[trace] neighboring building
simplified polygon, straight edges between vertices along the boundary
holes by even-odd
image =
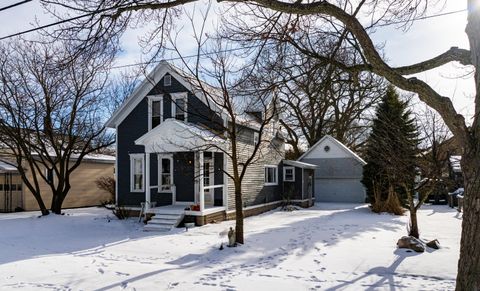
[[[363,175],[363,167],[366,162],[340,142],[331,136],[327,134],[315,144],[297,160],[299,161],[316,165],[314,187],[315,202],[330,202],[353,203],[364,203],[366,198],[366,190],[361,182]]]
[[[107,155],[93,154],[85,156],[80,166],[71,174],[70,178],[71,188],[63,204],[63,208],[73,208],[100,205],[102,202],[110,200],[110,194],[103,190],[97,188],[95,181],[98,178],[104,176],[114,176],[114,171],[115,157]],[[37,202],[29,190],[24,184],[18,172],[16,165],[6,159],[0,160],[0,212],[11,212],[21,210],[25,210],[30,211],[39,209]],[[43,200],[48,209],[51,203],[52,193],[48,184],[41,178],[39,178],[39,183]],[[55,179],[54,175],[46,170],[45,174]],[[27,166],[26,170],[29,175],[32,173]],[[30,176],[28,180],[32,180]]]
[[[157,66],[107,122],[107,126],[117,130],[117,205],[139,210],[142,204],[146,211],[156,215],[149,225],[154,225],[158,228],[169,228],[178,224],[185,214],[187,220],[193,220],[200,225],[210,222],[233,218],[235,214],[234,186],[227,173],[232,174],[232,167],[229,156],[229,142],[218,129],[230,122],[221,109],[190,82],[192,77],[163,61]],[[283,194],[283,172],[282,161],[285,152],[283,139],[277,129],[278,120],[274,120],[265,133],[269,141],[261,151],[254,164],[249,166],[242,185],[245,216],[256,214],[276,207],[281,203]],[[238,109],[241,130],[237,133],[241,159],[249,155],[258,139],[258,120],[263,113]]]

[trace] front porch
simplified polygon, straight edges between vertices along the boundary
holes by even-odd
[[[145,146],[145,163],[144,168],[145,194],[144,213],[177,213],[182,212],[187,216],[204,216],[224,211],[228,208],[227,173],[228,159],[220,146],[225,141],[209,132],[176,120],[164,120],[164,122],[137,140],[135,144]]]

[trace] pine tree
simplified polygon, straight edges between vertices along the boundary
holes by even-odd
[[[393,86],[389,86],[381,102],[376,110],[376,114],[366,146],[365,157],[367,164],[364,168],[364,176],[362,182],[366,188],[369,201],[372,205],[372,210],[376,212],[388,212],[398,214],[404,213],[403,207],[407,205],[407,189],[413,191],[415,182],[416,170],[416,158],[418,151],[418,132],[407,101],[402,101]]]

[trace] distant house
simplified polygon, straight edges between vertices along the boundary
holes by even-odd
[[[364,203],[366,198],[366,190],[361,182],[363,175],[363,167],[366,162],[344,145],[330,135],[326,135],[315,144],[297,160],[316,166],[314,181],[314,192],[315,202],[330,202],[353,203]]]
[[[232,165],[227,155],[229,142],[218,130],[218,123],[226,125],[231,122],[209,98],[194,86],[191,76],[165,62],[161,62],[135,90],[107,122],[108,127],[116,129],[117,135],[117,173],[117,204],[133,210],[142,210],[155,216],[148,224],[146,229],[168,229],[177,225],[185,217],[185,221],[193,221],[200,225],[210,222],[233,218],[235,214],[234,184],[227,174],[232,174]],[[254,164],[249,167],[243,182],[243,208],[246,216],[255,214],[275,208],[282,202],[284,179],[286,175],[289,184],[297,182],[302,185],[302,179],[307,179],[308,175],[301,176],[305,167],[311,166],[301,162],[284,168],[282,161],[285,152],[283,139],[277,129],[278,120],[273,120],[265,134],[266,147],[258,156]],[[239,148],[245,155],[253,149],[254,143],[258,142],[258,128],[255,122],[263,113],[238,109],[238,119],[242,121],[238,135]],[[308,190],[293,191],[299,200],[305,199]]]
[[[71,188],[63,204],[63,208],[71,208],[91,206],[96,206],[110,199],[110,194],[103,190],[98,189],[94,181],[100,177],[113,177],[115,160],[114,156],[99,154],[91,154],[84,157],[81,164],[71,175]],[[7,158],[0,158],[0,212],[12,212],[18,210],[25,210],[30,211],[39,209],[37,202],[29,190],[24,184],[15,164]],[[49,207],[51,202],[52,194],[50,187],[42,178],[39,178],[39,183],[44,203]],[[45,175],[55,181],[55,175],[45,168]],[[32,173],[24,164],[28,176]],[[32,180],[30,175],[29,180]]]

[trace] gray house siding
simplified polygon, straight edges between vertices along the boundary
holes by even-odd
[[[303,169],[298,167],[294,167],[295,175],[295,181],[293,182],[284,181],[283,184],[283,194],[284,198],[288,198],[292,200],[301,200],[302,198],[302,173]],[[281,174],[282,176],[282,180],[283,178],[283,168]]]
[[[365,202],[365,190],[363,186],[360,182],[363,174],[363,166],[356,159],[352,158],[307,159],[302,159],[303,162],[314,164],[319,166],[315,171],[315,177],[314,188],[315,198],[317,202],[331,202],[354,203],[361,203]]]
[[[261,150],[255,162],[248,167],[242,183],[243,205],[245,207],[282,200],[283,186],[283,168],[281,164],[285,152],[283,140],[274,139],[270,145],[262,146]],[[246,160],[253,150],[253,130],[243,128],[241,134],[244,139],[239,138],[239,147],[243,150],[239,155],[240,161]],[[264,180],[265,165],[274,165],[278,166],[278,184],[266,186]],[[229,210],[235,209],[235,197],[233,180],[229,179],[228,186],[228,206]],[[230,160],[228,166],[229,173],[233,173],[233,169]],[[248,132],[251,131],[252,140],[244,137],[251,135]]]
[[[144,147],[135,145],[134,142],[148,131],[148,98],[145,96],[139,103],[118,126],[117,137],[117,166],[118,204],[128,206],[140,206],[140,203],[145,201],[145,192],[130,192],[130,153],[144,153]],[[180,92],[188,92],[187,110],[188,122],[216,128],[218,124],[222,124],[221,118],[212,111],[201,101],[177,81],[173,76],[171,86],[163,87],[163,78],[147,95],[166,94]],[[181,183],[180,190],[177,185],[177,200],[182,201],[193,201],[193,197],[186,196],[188,192],[193,194],[193,179],[188,183]],[[194,173],[187,169],[184,171],[177,170],[178,165],[180,168],[181,162],[174,157],[174,177],[175,183],[184,181],[188,178],[193,177]],[[157,189],[152,189],[151,194],[151,201],[157,202],[157,205],[167,205],[172,203],[172,197],[171,193],[157,193]],[[158,184],[158,166],[156,154],[152,154],[150,164],[151,180],[151,185],[154,186]],[[164,119],[171,117],[171,106],[172,102],[170,98],[163,98]],[[216,121],[212,123],[211,118]],[[192,113],[188,112],[191,108]],[[191,166],[193,170],[193,162]]]
[[[146,117],[148,114],[148,107],[147,100],[143,99],[130,113],[118,126],[117,137],[117,167],[118,199],[117,203],[120,205],[135,206],[140,206],[140,203],[145,201],[145,192],[130,192],[130,153],[144,153],[144,147],[135,145],[133,142],[147,132],[148,124]]]

